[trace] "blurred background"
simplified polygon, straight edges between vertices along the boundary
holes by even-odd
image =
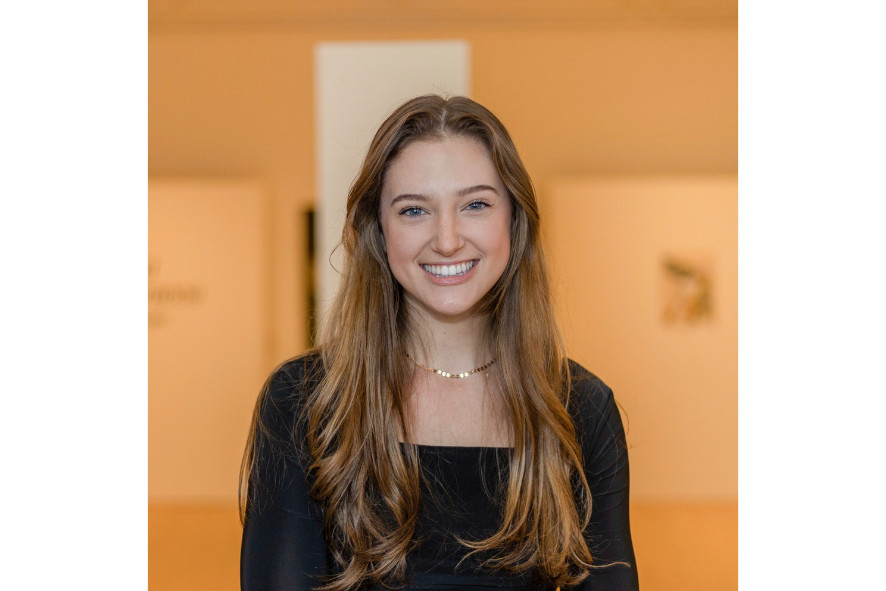
[[[443,41],[454,47],[454,64],[432,63],[450,83],[491,109],[506,124],[536,185],[560,317],[571,355],[611,385],[623,408],[631,457],[632,526],[641,584],[645,591],[721,591],[737,589],[737,9],[735,0],[448,1],[149,0],[149,590],[154,591],[238,590],[240,527],[237,512],[237,473],[255,398],[266,375],[280,362],[310,348],[314,311],[321,309],[330,278],[327,248],[343,194],[327,177],[347,186],[354,157],[368,140],[362,127],[343,140],[329,127],[371,104],[382,112],[362,119],[370,130],[399,102],[384,98],[384,91],[403,92],[429,72],[412,70],[402,56]],[[343,55],[370,55],[374,47],[395,49],[393,56],[371,63],[323,60],[324,50],[348,49]],[[369,69],[377,82],[361,92],[342,92]]]

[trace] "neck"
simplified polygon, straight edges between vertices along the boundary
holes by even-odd
[[[448,321],[422,316],[416,324],[415,331],[407,340],[407,350],[420,364],[451,372],[467,371],[487,363],[492,359],[483,337],[485,330],[486,318],[476,316],[455,321]]]

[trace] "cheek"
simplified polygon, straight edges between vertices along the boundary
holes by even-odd
[[[397,233],[393,230],[389,221],[382,217],[379,223],[381,234],[381,239],[383,250],[390,263],[390,261],[392,250],[396,252],[398,237]]]
[[[385,235],[385,251],[389,265],[396,273],[398,267],[406,265],[412,258],[412,251],[408,235],[402,232],[390,231]]]
[[[511,250],[511,229],[510,218],[509,216],[502,220],[501,220],[495,233],[495,239],[497,246],[497,251],[501,254],[509,255]]]

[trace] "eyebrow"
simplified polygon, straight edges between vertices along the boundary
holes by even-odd
[[[463,197],[477,192],[486,191],[491,191],[498,196],[498,192],[494,187],[483,184],[479,184],[458,190],[457,193],[457,197]],[[427,202],[431,200],[427,195],[419,194],[405,193],[397,196],[391,201],[390,206],[394,206],[398,202],[406,200],[413,200],[423,202]]]
[[[458,190],[457,195],[461,197],[477,192],[484,191],[491,191],[498,194],[498,191],[493,187],[488,185],[480,184]]]

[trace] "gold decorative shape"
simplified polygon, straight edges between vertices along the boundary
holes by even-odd
[[[660,268],[660,281],[662,298],[661,317],[666,324],[682,323],[687,324],[711,320],[713,314],[712,305],[712,265],[710,257],[677,256],[668,254],[662,257]]]

